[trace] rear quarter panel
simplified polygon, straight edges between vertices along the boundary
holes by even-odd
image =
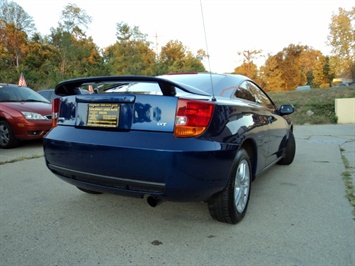
[[[234,100],[223,100],[219,101],[215,111],[216,113],[212,122],[211,127],[214,128],[208,132],[214,132],[210,137],[214,140],[220,143],[229,149],[233,151],[233,157],[240,146],[247,142],[252,144],[255,157],[254,164],[255,162],[254,175],[261,171],[265,167],[268,154],[268,143],[270,140],[269,134],[268,117],[260,106],[254,105],[238,99]]]

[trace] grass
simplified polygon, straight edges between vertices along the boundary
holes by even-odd
[[[342,175],[345,185],[346,198],[347,198],[352,206],[355,207],[355,188],[353,184],[353,182],[351,174],[351,168],[349,162],[345,156],[343,154],[342,157],[343,163],[344,165],[346,170],[342,173]],[[353,210],[353,215],[355,220],[355,208]]]
[[[293,104],[295,108],[295,112],[290,117],[294,124],[302,125],[305,124],[337,124],[337,118],[335,112],[335,98],[355,98],[355,86],[351,86],[349,87],[336,87],[325,89],[313,89],[306,91],[293,91],[273,92],[269,92],[268,95],[272,98],[276,105],[280,106],[282,104]]]
[[[0,161],[0,165],[6,164],[8,163],[12,163],[26,160],[30,159],[34,159],[39,158],[45,156],[42,154],[32,154],[34,155],[26,156],[21,156],[15,159],[13,159],[5,161]]]

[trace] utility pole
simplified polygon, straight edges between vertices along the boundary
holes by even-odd
[[[158,58],[158,49],[159,51],[158,46],[158,36],[156,32],[155,35],[155,41],[156,55]]]

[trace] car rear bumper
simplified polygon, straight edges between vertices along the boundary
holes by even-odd
[[[70,184],[91,190],[103,192],[141,197],[145,195],[150,195],[173,201],[198,201],[207,200],[214,194],[222,190],[226,186],[235,151],[234,149],[226,149],[218,143],[211,141],[195,139],[176,139],[168,133],[130,132],[125,139],[124,133],[106,131],[105,137],[95,141],[93,131],[88,131],[85,139],[77,139],[74,129],[65,128],[73,133],[64,135],[70,139],[60,140],[61,129],[57,129],[50,132],[44,139],[44,150],[47,166],[53,173]],[[94,138],[90,142],[88,138]]]

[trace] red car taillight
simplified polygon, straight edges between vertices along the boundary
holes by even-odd
[[[175,129],[174,133],[175,137],[192,137],[197,136],[203,133],[206,129],[209,124],[212,117],[214,107],[213,103],[209,102],[194,100],[181,99],[178,101],[177,112],[175,119]]]
[[[53,98],[52,105],[52,127],[55,127],[57,125],[58,115],[60,99],[59,98],[55,98],[54,100]]]

